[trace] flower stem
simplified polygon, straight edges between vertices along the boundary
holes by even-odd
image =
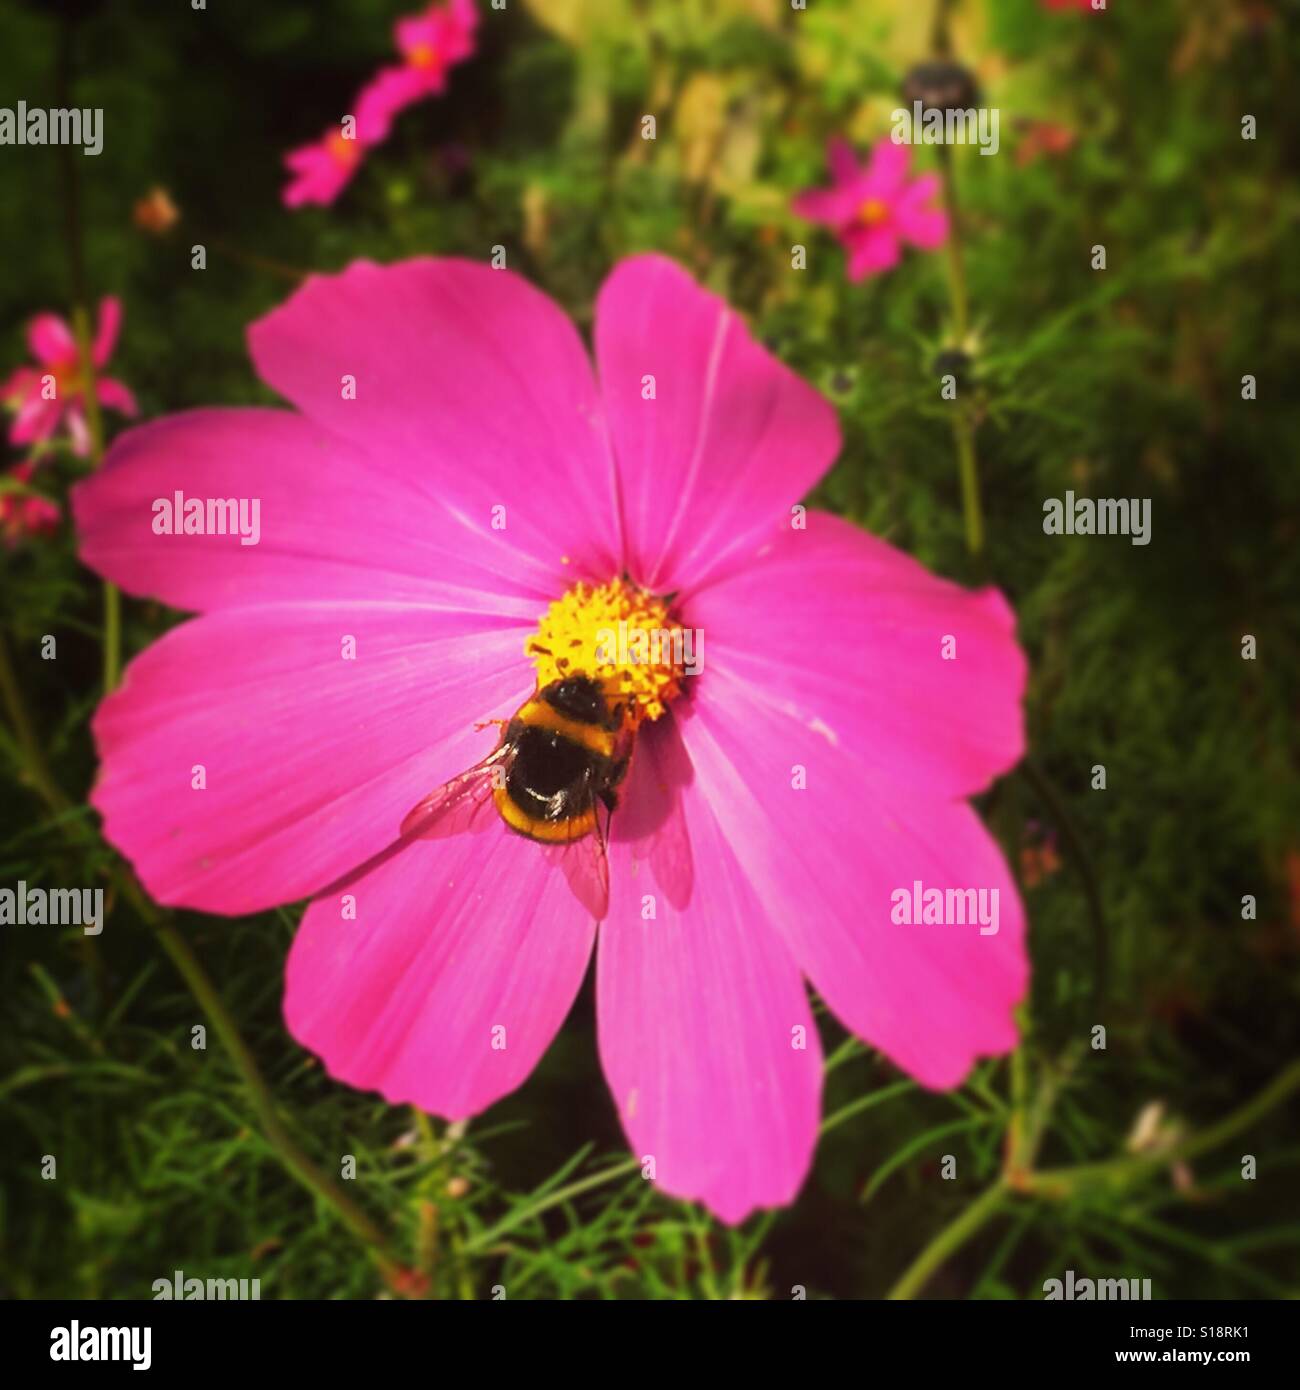
[[[1008,1169],[927,1244],[886,1296],[891,1299],[910,1299],[920,1291],[943,1262],[969,1242],[1000,1210],[1012,1195],[1062,1200],[1096,1187],[1123,1188],[1219,1146],[1243,1132],[1300,1089],[1300,1060],[1287,1067],[1257,1096],[1213,1126],[1171,1148],[1137,1156],[1123,1155],[1103,1162],[1035,1172],[1017,1171],[1013,1165],[1027,1154],[1023,1145],[1009,1146]],[[1055,1088],[1049,1088],[1030,1129],[1035,1140],[1043,1134]],[[1015,1083],[1022,1090],[1027,1079],[1022,1074]]]
[[[122,895],[131,902],[141,920],[151,927],[210,1021],[244,1083],[265,1138],[292,1176],[331,1206],[348,1228],[373,1250],[381,1271],[387,1278],[399,1270],[381,1230],[301,1149],[278,1116],[273,1096],[231,1013],[187,942],[146,894],[124,864],[118,864],[115,871]],[[56,815],[65,834],[80,849],[89,832],[84,823],[65,814],[73,805],[49,772],[9,658],[8,647],[0,636],[0,696],[13,727],[26,778]]]
[[[969,298],[964,259],[964,226],[956,190],[951,148],[940,144],[937,151],[941,169],[942,198],[949,225],[946,256],[955,348],[964,353],[970,329]],[[979,556],[983,549],[984,533],[975,442],[975,428],[970,406],[959,396],[953,416],[952,428],[958,463],[967,550],[971,556]],[[936,57],[945,58],[951,51],[949,25],[952,0],[936,0],[932,24],[931,45]]]
[[[930,1241],[886,1295],[889,1300],[906,1300],[914,1297],[949,1256],[966,1244],[1001,1209],[1008,1191],[1000,1178],[966,1208]]]

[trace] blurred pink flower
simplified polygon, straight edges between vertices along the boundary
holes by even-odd
[[[294,177],[282,193],[283,204],[293,209],[309,203],[326,205],[334,201],[359,168],[365,150],[388,138],[394,117],[409,104],[445,89],[449,68],[472,54],[478,18],[474,0],[452,0],[445,6],[433,5],[423,14],[396,21],[394,37],[405,64],[381,69],[356,97],[354,114],[356,126],[354,139],[344,135],[341,129],[288,153],[284,160]]]
[[[290,151],[284,161],[293,177],[282,193],[282,201],[288,208],[296,208],[309,203],[329,205],[350,181],[360,164],[364,147],[359,135],[349,138],[337,128],[318,141]]]
[[[427,96],[438,94],[445,90],[451,67],[471,56],[475,49],[475,33],[479,19],[474,0],[452,0],[446,5],[433,5],[421,14],[398,20],[394,27],[395,43],[404,60],[403,66],[382,69],[369,88],[377,105],[389,120],[407,106]]]
[[[19,368],[0,389],[0,399],[17,413],[8,435],[10,443],[20,446],[51,440],[61,423],[66,424],[74,453],[84,457],[89,452],[89,434],[85,416],[86,390],[77,343],[70,325],[60,317],[47,311],[34,317],[28,327],[27,344],[39,366]],[[100,405],[131,416],[138,412],[133,394],[121,381],[98,374],[110,358],[118,335],[122,313],[121,300],[111,296],[101,299],[95,339],[92,346],[96,397]]]
[[[1064,11],[1069,10],[1094,12],[1092,0],[1040,0],[1043,7],[1051,11]]]
[[[128,591],[199,612],[137,657],[93,721],[102,768],[92,797],[106,830],[159,902],[235,915],[312,897],[287,960],[285,1022],[337,1080],[452,1119],[476,1114],[525,1081],[560,1028],[594,957],[600,1057],[629,1143],[661,1188],[737,1223],[754,1208],[792,1201],[808,1170],[819,1130],[822,1059],[805,976],[840,1020],[927,1087],[954,1087],[978,1058],[1012,1049],[1027,972],[1022,905],[1002,854],[967,800],[1022,756],[1025,667],[1010,606],[995,588],[967,592],[845,520],[796,506],[835,460],[841,436],[832,406],[766,351],[729,307],[665,257],[624,259],[595,302],[594,364],[564,311],[516,274],[465,261],[423,259],[314,277],[248,334],[257,372],[295,408],[215,408],[174,415],[128,432],[72,498],[83,561]],[[492,750],[482,720],[511,715],[536,688],[525,646],[552,601],[623,575],[646,593],[671,594],[676,621],[708,636],[709,660],[684,697],[642,728],[610,832],[608,906],[598,924],[542,847],[490,816],[480,831],[430,839],[398,831],[411,806]],[[190,497],[261,499],[260,543],[246,548],[228,534],[154,534],[150,510],[183,482]],[[919,881],[944,890],[980,885],[1001,895],[999,927],[899,925],[894,899]],[[342,373],[364,384],[353,399],[340,398]],[[340,659],[341,633],[353,639],[359,660]],[[205,790],[190,790],[193,764],[205,765]]]
[[[53,534],[57,529],[61,518],[61,510],[55,502],[38,494],[20,491],[0,490],[0,539],[7,548],[13,548],[22,539],[36,536]],[[6,476],[26,485],[31,483],[37,465],[29,459],[13,467]]]
[[[931,173],[909,182],[910,147],[885,137],[876,143],[866,166],[859,166],[852,147],[841,138],[829,141],[828,162],[833,180],[830,188],[806,191],[795,198],[792,206],[797,215],[831,227],[848,253],[848,277],[853,281],[894,268],[899,263],[903,242],[924,249],[938,248],[948,236],[948,219],[942,209],[930,206],[940,189],[939,177]]]

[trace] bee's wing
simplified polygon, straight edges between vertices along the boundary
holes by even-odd
[[[503,785],[513,760],[513,749],[508,745],[501,745],[481,762],[453,778],[429,794],[407,813],[400,826],[400,837],[441,838],[468,831],[481,831],[494,823],[492,793],[496,787]]]
[[[597,817],[595,829],[580,838],[544,846],[542,852],[548,862],[561,869],[580,904],[599,922],[606,917],[609,901],[609,874],[605,834]]]

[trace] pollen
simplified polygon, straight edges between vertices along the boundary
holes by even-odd
[[[684,631],[672,616],[667,602],[618,577],[598,587],[581,581],[552,603],[539,622],[537,632],[525,642],[525,653],[536,665],[539,686],[582,673],[600,684],[608,700],[626,702],[626,719],[631,727],[662,717],[671,701],[681,693],[684,670]]]
[[[350,140],[336,131],[327,138],[326,145],[329,154],[342,166],[346,167],[355,162],[358,157],[359,148],[355,140]]]
[[[877,226],[888,218],[888,207],[881,199],[873,197],[865,200],[859,211],[859,220],[868,227]]]

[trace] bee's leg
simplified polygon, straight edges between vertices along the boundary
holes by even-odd
[[[475,723],[473,727],[475,731],[480,731],[491,726],[496,726],[504,729],[510,721],[494,718],[480,721]]]

